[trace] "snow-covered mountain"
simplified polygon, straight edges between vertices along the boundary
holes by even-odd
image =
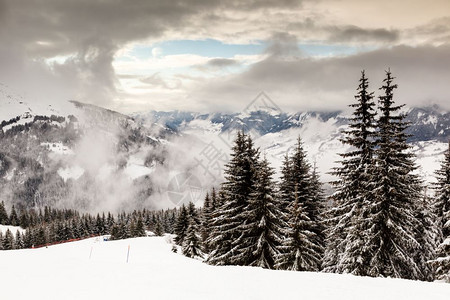
[[[90,210],[115,210],[139,208],[159,208],[172,207],[188,201],[201,202],[206,191],[213,186],[218,186],[223,179],[223,166],[227,162],[236,131],[242,129],[251,134],[263,154],[267,156],[275,170],[280,172],[282,159],[294,146],[299,135],[302,139],[311,163],[317,167],[325,184],[333,179],[328,173],[339,158],[338,154],[347,150],[339,140],[342,131],[348,124],[347,115],[341,112],[310,112],[284,113],[275,106],[262,106],[254,105],[240,113],[220,113],[204,114],[178,111],[141,113],[128,116],[96,106],[73,101],[48,104],[37,104],[9,91],[7,87],[0,85],[0,199],[10,205],[14,203],[19,206],[49,205]],[[417,157],[419,171],[427,181],[431,181],[450,137],[450,114],[435,107],[408,109],[410,142]]]
[[[242,129],[250,133],[254,138],[256,144],[269,159],[278,172],[283,158],[290,151],[295,144],[298,136],[302,138],[305,148],[308,152],[311,163],[317,166],[325,183],[333,179],[328,173],[339,158],[338,154],[347,150],[340,140],[342,130],[348,125],[348,115],[340,111],[328,112],[308,112],[288,113],[263,110],[258,109],[231,114],[218,113],[208,114],[175,111],[171,112],[162,112],[152,111],[148,113],[133,115],[138,119],[152,120],[170,128],[175,131],[193,136],[202,141],[205,148],[210,144],[227,154],[235,132]],[[411,136],[409,141],[417,158],[418,170],[427,181],[433,181],[433,173],[438,168],[441,155],[445,149],[450,138],[450,113],[442,110],[436,106],[420,108],[406,108],[402,111],[407,115],[407,120],[411,125],[407,131]],[[195,155],[199,160],[203,156],[202,149]]]
[[[164,149],[168,139],[175,132],[156,124],[146,124],[138,123],[129,116],[95,106],[74,101],[63,101],[57,106],[53,104],[37,104],[11,92],[4,86],[0,86],[0,105],[1,109],[0,132],[0,198],[10,206],[13,202],[17,207],[49,205],[59,207],[73,207],[83,210],[124,209],[143,206],[157,208],[159,204],[148,202],[149,196],[153,193],[154,185],[150,176],[164,160]]]

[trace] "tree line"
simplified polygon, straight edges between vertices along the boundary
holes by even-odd
[[[17,212],[13,205],[9,214],[7,213],[4,203],[0,201],[0,224],[5,225],[20,226],[24,231],[19,230],[14,233],[7,229],[4,234],[0,231],[0,250],[24,249],[27,248],[40,247],[63,242],[96,236],[109,235],[111,240],[115,240],[135,237],[146,236],[148,230],[161,237],[165,233],[173,233],[175,223],[177,219],[179,209],[170,209],[157,211],[153,211],[144,209],[127,213],[123,212],[114,216],[111,212],[93,215],[86,213],[82,214],[74,210],[68,209],[61,210],[48,207],[47,206],[42,209],[24,209]]]

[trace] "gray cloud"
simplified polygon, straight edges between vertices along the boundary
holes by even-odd
[[[298,47],[298,41],[297,37],[291,34],[286,33],[282,32],[277,32],[272,35],[269,41],[270,43],[265,52],[271,56],[297,56],[301,54]]]
[[[221,71],[228,68],[236,66],[238,66],[241,64],[238,60],[234,59],[224,58],[211,58],[213,59],[209,59],[206,63],[193,66],[193,69],[205,72],[210,72]],[[186,78],[188,77],[183,77]]]
[[[208,66],[215,67],[220,67],[218,68],[233,66],[234,66],[240,63],[239,62],[233,59],[221,58],[213,58],[215,59],[210,59],[207,63]]]
[[[321,59],[300,58],[289,60],[271,57],[261,62],[254,64],[248,71],[225,80],[212,80],[199,87],[192,96],[200,99],[213,110],[229,109],[237,111],[243,108],[242,102],[246,100],[250,101],[261,91],[266,91],[277,104],[284,110],[302,110],[306,109],[329,110],[342,110],[352,102],[361,70],[365,69],[371,83],[371,89],[377,93],[385,74],[384,70],[390,67],[400,88],[396,91],[396,101],[410,105],[423,105],[436,103],[450,110],[450,87],[448,83],[450,79],[450,46],[442,46],[438,47],[428,46],[416,47],[398,46],[393,48],[377,50],[345,57]],[[215,99],[215,103],[208,103],[208,99]]]
[[[423,40],[427,40],[430,43],[438,43],[436,44],[449,43],[450,41],[450,17],[446,17],[442,18],[436,19],[427,23],[413,28],[404,32],[404,38],[413,40],[419,37]]]
[[[44,1],[34,0],[26,1],[0,0],[0,62],[2,66],[0,70],[0,81],[19,88],[34,98],[57,99],[75,98],[80,100],[107,106],[112,99],[118,95],[115,86],[117,78],[112,65],[115,52],[121,47],[131,42],[149,38],[160,38],[168,32],[195,32],[204,27],[203,23],[196,24],[196,20],[204,20],[205,15],[226,10],[236,10],[240,11],[289,7],[297,7],[301,2],[290,0],[279,1],[275,0],[254,1],[238,0],[230,1],[210,0],[170,1],[148,0],[127,1],[123,0],[110,1],[96,0],[48,0]],[[65,62],[46,65],[43,60],[55,56],[70,56]]]
[[[357,26],[346,26],[342,27],[336,27],[330,28],[331,33],[330,40],[332,42],[337,42],[341,43],[350,42],[373,42],[392,43],[398,41],[400,36],[398,30],[390,30],[383,28],[371,29],[367,29],[361,28]]]
[[[172,89],[176,89],[180,88],[181,84],[181,80],[177,79],[173,80],[170,84],[165,80],[161,77],[159,73],[156,73],[152,75],[141,79],[140,78],[140,82],[144,83],[153,87],[160,87],[162,88],[171,90]],[[145,87],[145,86],[141,88],[149,88],[147,87],[149,86]]]

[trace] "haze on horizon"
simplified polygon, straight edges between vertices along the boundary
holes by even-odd
[[[420,106],[436,104],[450,110],[450,2],[446,0],[382,0],[374,1],[340,0],[301,1],[285,0],[235,0],[231,1],[209,0],[171,1],[145,0],[128,1],[122,0],[60,0],[26,1],[0,0],[0,83],[7,85],[34,101],[65,101],[73,99],[98,105],[125,113],[150,110],[239,111],[261,91],[266,92],[285,111],[343,109],[352,101],[361,69],[365,69],[371,84],[370,89],[376,93],[384,76],[384,70],[390,67],[399,85],[396,95],[397,102]]]

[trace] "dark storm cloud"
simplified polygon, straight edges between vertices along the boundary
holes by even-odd
[[[124,0],[105,1],[101,0],[48,0],[44,1],[34,0],[25,1],[7,0],[0,0],[0,64],[0,81],[14,85],[37,97],[73,98],[105,105],[116,95],[115,84],[117,79],[112,64],[116,51],[128,43],[143,39],[161,37],[168,31],[186,30],[192,23],[192,19],[200,16],[207,11],[259,9],[293,6],[299,5],[299,1],[280,1],[274,0],[256,1],[236,0],[232,1],[208,0],[175,1],[141,0],[128,1]],[[66,61],[53,64],[50,68],[43,60],[55,56],[71,56]]]

